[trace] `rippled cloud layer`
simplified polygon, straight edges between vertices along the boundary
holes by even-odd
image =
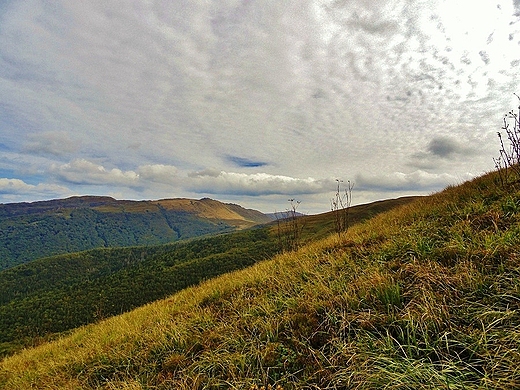
[[[95,0],[87,2],[29,0],[21,2],[8,1],[0,4],[0,202],[30,201],[80,194],[108,195],[132,199],[209,196],[269,212],[285,208],[288,197],[299,197],[303,212],[326,212],[338,178],[355,182],[354,203],[411,194],[427,194],[491,170],[499,147],[496,137],[504,113],[519,105],[513,93],[520,92],[520,3],[516,0],[483,1],[349,0],[303,0],[133,1],[125,3]]]

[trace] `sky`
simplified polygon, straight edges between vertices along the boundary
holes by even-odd
[[[505,113],[519,106],[514,93],[520,93],[520,0],[145,0],[54,0],[0,0],[0,203],[26,202],[82,195],[103,195],[120,199],[211,198],[270,213],[289,209],[289,198],[300,202],[298,211],[309,214],[329,211],[339,179],[342,187],[352,184],[352,205],[409,195],[427,195],[493,170],[500,147],[497,135]]]

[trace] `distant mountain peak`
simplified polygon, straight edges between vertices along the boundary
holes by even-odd
[[[42,257],[102,247],[112,247],[160,244],[203,235],[232,231],[270,222],[270,217],[256,210],[246,209],[238,205],[224,203],[208,198],[197,199],[178,198],[155,200],[117,200],[111,197],[87,195],[28,203],[15,203],[0,205],[0,252],[4,256],[0,260],[0,269],[7,268]]]

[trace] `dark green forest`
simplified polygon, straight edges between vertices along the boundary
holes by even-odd
[[[267,227],[180,242],[156,247],[110,248],[100,249],[36,260],[29,263],[0,272],[0,355],[13,352],[22,347],[35,344],[59,333],[121,313],[166,296],[192,285],[221,274],[246,267],[271,256],[279,250],[276,240]]]
[[[45,208],[21,204],[13,205],[0,205],[0,271],[36,259],[66,253],[70,253],[103,247],[122,247],[160,244],[203,235],[235,230],[235,227],[225,221],[211,220],[186,211],[167,209],[157,206],[146,208],[139,212],[128,212],[123,209],[109,210],[93,207],[89,204],[70,204],[69,200],[62,200],[63,205],[57,201],[45,202],[52,204]]]

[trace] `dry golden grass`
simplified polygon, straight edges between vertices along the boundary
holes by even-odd
[[[396,209],[353,227],[343,236],[334,235],[241,271],[222,276],[126,314],[80,329],[59,340],[5,359],[0,365],[0,387],[7,389],[262,389],[492,389],[506,389],[520,387],[520,266],[518,249],[520,245],[520,193],[498,189],[491,174],[476,180]]]

